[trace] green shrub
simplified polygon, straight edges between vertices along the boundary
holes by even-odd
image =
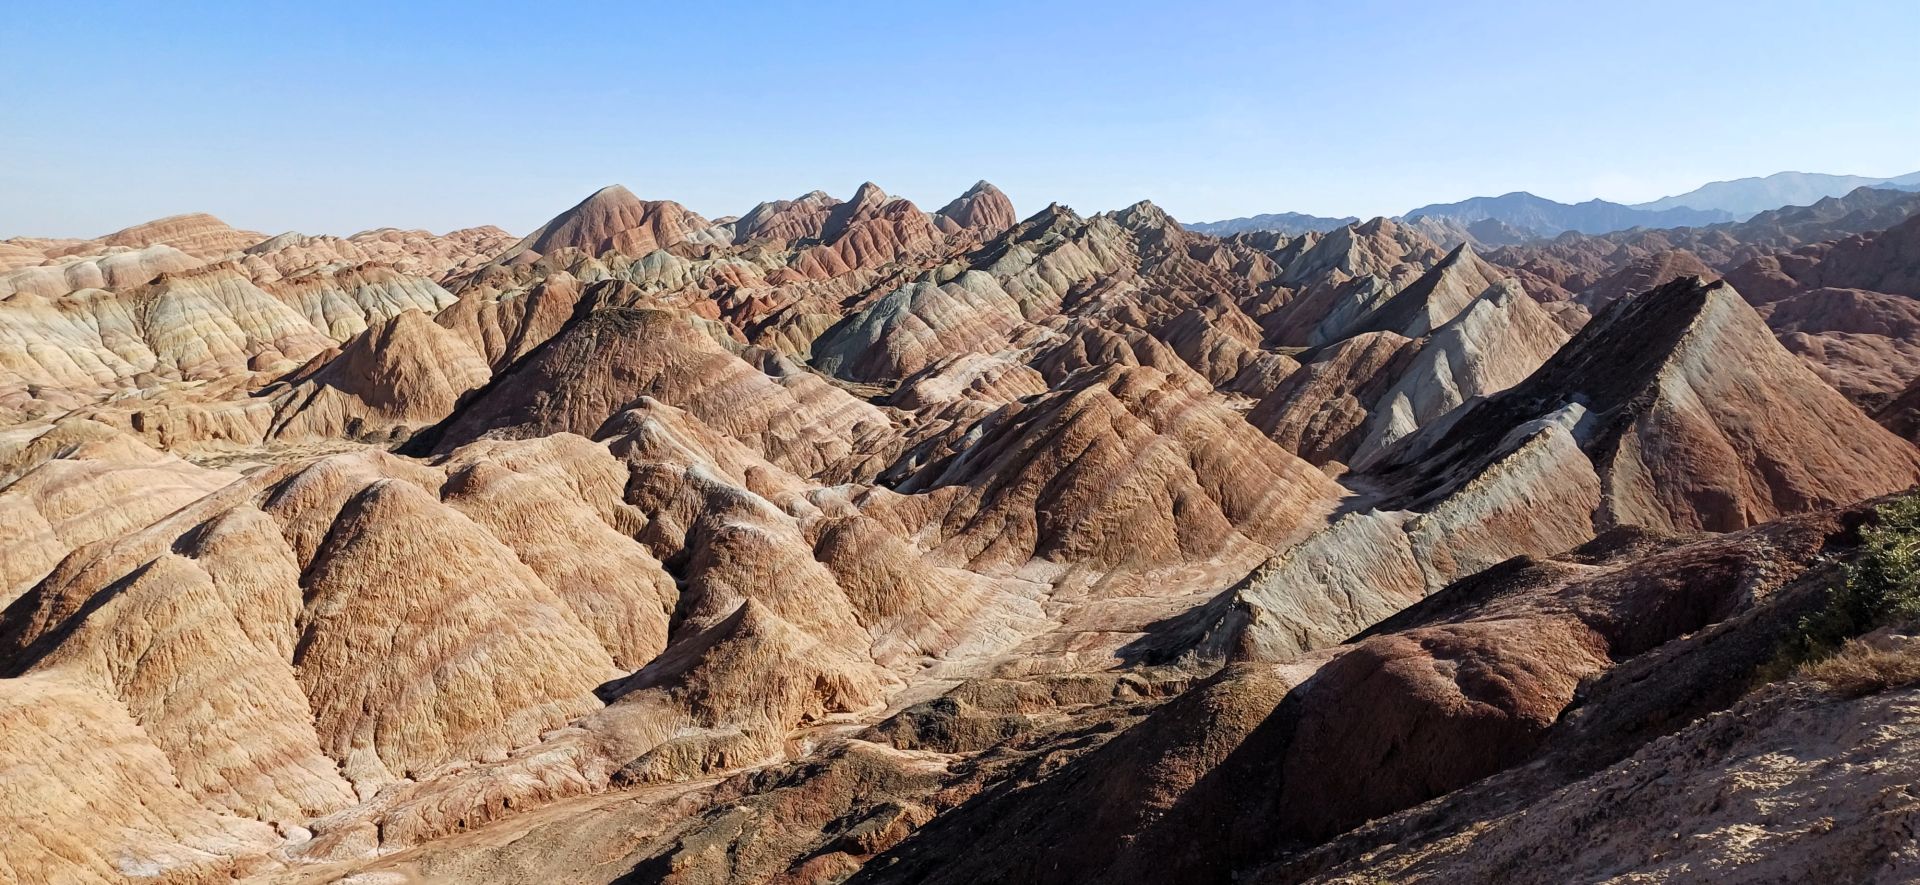
[[[1861,529],[1862,543],[1853,560],[1845,569],[1844,577],[1821,610],[1800,620],[1797,633],[1783,650],[1784,663],[1796,665],[1830,656],[1849,639],[1884,626],[1920,619],[1920,494],[1910,494],[1876,507],[1875,518]]]

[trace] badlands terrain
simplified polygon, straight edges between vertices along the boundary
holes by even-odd
[[[1920,657],[1897,605],[1842,606],[1908,540],[1904,494],[1920,473],[1920,193],[1871,187],[1768,211],[1588,206],[1578,219],[1505,198],[1393,220],[1281,218],[1218,236],[1187,229],[1150,202],[1087,216],[1059,204],[1021,211],[984,181],[931,213],[870,183],[849,195],[805,194],[720,220],[608,186],[521,238],[500,229],[267,235],[184,214],[89,239],[0,240],[0,881],[18,882],[926,883],[1908,881],[1920,875]]]

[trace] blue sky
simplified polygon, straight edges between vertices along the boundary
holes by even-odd
[[[1090,213],[1150,197],[1181,219],[1202,220],[1272,211],[1375,215],[1475,195],[1527,190],[1560,200],[1646,200],[1714,180],[1790,169],[1888,176],[1920,169],[1919,3],[1619,2],[1604,4],[1351,2],[599,3],[102,3],[11,0],[0,18],[0,235],[93,236],[164,214],[208,210],[243,228],[341,233],[382,225],[444,229],[490,222],[523,233],[603,184],[621,182],[644,197],[676,199],[712,217],[817,188],[845,196],[866,179],[933,209],[981,177],[1005,188],[1023,215],[1056,200]]]

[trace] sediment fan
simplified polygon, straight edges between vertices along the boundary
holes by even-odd
[[[608,186],[521,239],[496,228],[266,236],[188,214],[89,239],[0,242],[0,872],[19,881],[305,881],[1024,882],[1565,881],[1687,866],[1739,877],[1869,877],[1911,845],[1916,722],[1911,639],[1884,631],[1804,670],[1804,631],[1904,525],[1898,496],[1920,479],[1920,195],[1869,189],[1714,226],[1533,238],[1498,221],[1287,219],[1299,232],[1195,233],[1149,202],[1087,217],[1056,203],[1026,217],[985,181],[931,214],[868,183],[844,201],[817,191],[720,220]]]

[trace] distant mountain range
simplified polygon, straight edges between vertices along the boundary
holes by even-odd
[[[1904,190],[1920,190],[1920,172],[1887,178],[1793,172],[1780,172],[1772,175],[1712,182],[1691,191],[1636,205],[1631,208],[1656,211],[1683,208],[1731,212],[1738,220],[1745,220],[1761,212],[1787,206],[1809,205],[1823,198],[1841,196],[1861,187],[1871,187]]]
[[[1825,198],[1845,195],[1861,187],[1920,191],[1920,172],[1888,178],[1789,172],[1708,184],[1689,192],[1635,205],[1626,205],[1597,199],[1575,204],[1562,203],[1522,191],[1491,197],[1474,197],[1459,202],[1421,206],[1398,217],[1409,222],[1427,218],[1430,225],[1459,227],[1495,221],[1523,237],[1552,237],[1570,230],[1595,236],[1639,227],[1657,229],[1701,226],[1750,218],[1761,212],[1788,206],[1805,206]],[[1357,220],[1288,212],[1189,224],[1188,230],[1220,236],[1253,231],[1273,231],[1291,235],[1334,230]]]
[[[1648,210],[1595,199],[1580,204],[1565,204],[1524,192],[1515,192],[1495,197],[1477,197],[1453,203],[1422,206],[1398,217],[1401,221],[1424,222],[1429,228],[1462,230],[1472,226],[1500,228],[1511,237],[1502,241],[1554,236],[1570,230],[1595,235],[1638,227],[1663,228],[1705,225],[1736,220],[1732,212],[1683,208]],[[1289,235],[1330,231],[1359,221],[1354,217],[1327,217],[1288,212],[1189,224],[1188,230],[1218,236],[1257,231],[1272,231]]]
[[[1216,236],[1228,236],[1241,232],[1271,231],[1293,236],[1309,232],[1327,232],[1362,220],[1353,216],[1337,218],[1290,212],[1285,212],[1185,225],[1189,230]]]
[[[1524,192],[1514,192],[1496,197],[1476,197],[1455,203],[1424,205],[1405,214],[1407,220],[1435,217],[1467,223],[1492,219],[1536,236],[1553,236],[1569,230],[1587,234],[1599,234],[1639,227],[1665,228],[1704,225],[1733,220],[1733,215],[1724,211],[1682,208],[1655,211],[1640,209],[1597,199],[1577,204],[1565,204]]]

